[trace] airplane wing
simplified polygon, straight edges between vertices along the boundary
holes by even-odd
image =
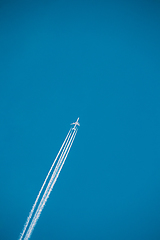
[[[72,125],[76,125],[80,126],[81,125],[77,122],[73,123],[70,124]]]

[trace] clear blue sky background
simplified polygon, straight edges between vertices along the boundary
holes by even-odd
[[[160,240],[160,234],[160,89],[160,1],[132,1],[119,0],[101,1],[8,1],[0,1],[0,186],[0,240],[18,239],[20,233],[46,175],[70,127],[70,123],[80,117],[80,127],[70,153],[48,201],[42,213],[31,238],[33,240],[82,240],[129,240]]]

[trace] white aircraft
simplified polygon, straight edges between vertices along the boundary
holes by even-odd
[[[71,125],[74,125],[74,128],[72,129],[75,129],[77,124],[79,127],[80,125],[78,121],[79,120],[79,116],[77,120],[75,123],[71,123]]]

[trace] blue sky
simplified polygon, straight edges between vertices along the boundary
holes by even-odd
[[[46,239],[50,240],[73,239],[130,240],[135,239],[156,240],[160,238],[160,195],[159,191],[160,179],[160,124],[160,28],[159,1],[37,1],[1,1],[0,6],[0,143],[0,181],[1,185],[0,224],[0,240],[17,239],[48,171],[70,127],[70,123],[80,117],[80,127],[70,153],[48,201],[35,228],[31,239],[36,240]]]

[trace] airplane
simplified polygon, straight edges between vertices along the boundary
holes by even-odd
[[[78,123],[79,118],[79,116],[77,120],[75,123],[71,123],[71,125],[74,125],[74,128],[72,129],[76,129],[76,125],[80,126],[79,121]]]

